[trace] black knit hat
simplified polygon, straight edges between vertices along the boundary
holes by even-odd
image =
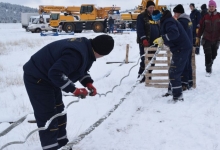
[[[148,1],[146,7],[147,8],[151,6],[155,6],[155,3],[152,1]]]
[[[195,8],[195,4],[193,3],[192,3],[189,5],[194,7],[192,8]]]
[[[114,46],[114,40],[111,36],[107,35],[100,35],[91,40],[91,43],[94,50],[96,52],[100,55],[107,55],[113,50]]]
[[[184,9],[182,5],[180,4],[178,4],[175,8],[174,6],[173,12],[176,13],[182,13],[180,14],[184,13]]]
[[[201,8],[202,10],[207,9],[207,5],[206,4],[202,4],[204,5],[201,5]]]

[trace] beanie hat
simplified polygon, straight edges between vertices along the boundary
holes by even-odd
[[[173,12],[176,13],[182,13],[180,14],[184,13],[184,9],[182,5],[180,4],[178,4],[175,8],[174,6]]]
[[[193,6],[195,9],[195,4],[193,3],[191,3],[190,6]]]
[[[206,4],[202,4],[204,5],[201,5],[201,8],[202,10],[207,9],[207,5]]]
[[[214,0],[210,0],[209,2],[209,6],[213,6],[217,7],[216,2]]]
[[[152,1],[148,1],[146,7],[147,8],[151,6],[155,6],[155,3]]]
[[[113,50],[114,46],[114,40],[111,36],[107,35],[100,35],[98,36],[93,39],[91,39],[91,43],[94,50],[94,51],[100,55],[107,55]]]
[[[152,14],[152,19],[155,21],[161,20],[160,19],[162,15],[160,11],[158,10],[154,10]]]

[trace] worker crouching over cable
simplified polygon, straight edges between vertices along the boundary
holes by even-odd
[[[96,59],[104,56],[109,54],[113,49],[114,45],[114,41],[112,37],[107,35],[100,35],[93,39],[81,38],[75,38],[65,39],[53,42],[47,45],[40,50],[32,56],[28,62],[23,66],[24,74],[24,81],[27,92],[31,103],[34,110],[34,113],[38,127],[44,127],[46,123],[50,118],[58,113],[61,113],[64,109],[64,105],[62,101],[62,95],[61,91],[72,92],[74,96],[84,98],[88,95],[87,89],[90,91],[90,96],[95,96],[97,93],[96,88],[92,85],[93,81],[89,74],[87,73]],[[39,134],[42,147],[45,150],[56,150],[68,143],[67,133],[66,132],[67,116],[65,115],[53,120],[48,129],[43,131],[39,131]],[[78,81],[86,88],[76,88],[74,83]]]

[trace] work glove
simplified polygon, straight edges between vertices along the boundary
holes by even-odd
[[[199,32],[199,28],[196,28],[196,34],[200,33]]]
[[[162,47],[164,43],[163,39],[161,38],[163,37],[160,37],[156,39],[153,41],[153,43],[158,45],[158,47]]]
[[[149,41],[148,43],[147,39],[144,39],[142,42],[142,43],[144,47],[148,47],[149,45]]]
[[[84,98],[88,95],[88,91],[84,88],[76,88],[76,89],[73,93],[74,96],[79,97],[83,99]]]
[[[196,37],[196,41],[195,44],[197,47],[200,46],[200,38]]]
[[[93,83],[88,83],[86,86],[90,92],[89,95],[91,96],[95,96],[97,94],[97,90],[96,89],[92,84]]]

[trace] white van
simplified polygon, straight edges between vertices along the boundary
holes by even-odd
[[[33,22],[33,23],[28,26],[28,30],[32,32],[33,33],[40,33],[42,31],[52,31],[53,28],[49,26],[50,16],[51,15],[41,15],[43,16],[38,16]]]
[[[39,14],[37,13],[21,13],[21,20],[22,28],[26,29],[27,32],[28,30],[27,29],[30,24],[32,24],[33,21],[38,17],[39,17]]]

